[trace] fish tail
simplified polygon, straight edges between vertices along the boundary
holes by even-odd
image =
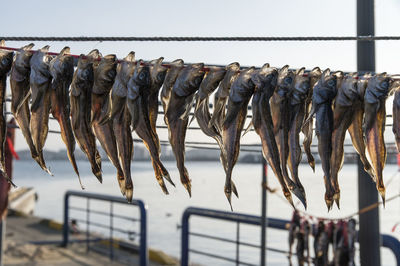
[[[53,176],[52,172],[50,170],[46,165],[43,155],[43,152],[42,151],[38,151],[38,157],[35,159],[41,168],[50,175]]]
[[[1,165],[1,170],[0,168],[1,175],[5,178],[7,182],[13,186],[15,188],[17,187],[12,181],[10,177],[8,175],[5,169],[4,165]]]
[[[158,166],[163,178],[165,178],[172,186],[176,187],[176,186],[172,180],[169,174],[169,173],[162,163],[160,162],[158,165]]]
[[[334,200],[334,196],[335,192],[332,186],[331,182],[329,182],[330,179],[328,177],[324,176],[325,186],[326,190],[325,195],[325,201],[329,212],[332,208]]]
[[[231,188],[233,193],[234,193],[237,198],[239,198],[239,197],[235,183],[232,181],[231,182]]]
[[[77,174],[80,185],[82,190],[86,189],[85,188],[83,185],[79,174]]]
[[[383,184],[381,185],[383,186],[379,186],[378,184],[377,189],[382,199],[383,205],[385,208],[385,188]]]
[[[231,200],[232,196],[232,191],[237,188],[236,187],[233,182],[231,178],[232,172],[232,168],[228,168],[226,172],[226,177],[224,189],[224,192],[230,206],[232,212],[233,210],[232,204]],[[237,194],[237,191],[236,192]]]
[[[158,182],[161,188],[164,193],[164,194],[168,195],[169,193],[164,181],[162,174],[158,166],[152,158],[152,162],[156,179]]]
[[[122,195],[126,196],[126,180],[124,175],[122,171],[117,171],[117,179]]]
[[[186,167],[183,166],[183,171],[181,173],[181,182],[187,191],[189,195],[190,198],[191,196],[191,181],[189,177],[189,175],[187,171]]]
[[[124,185],[125,190],[123,194],[124,195],[125,195],[129,203],[130,202],[132,201],[133,194],[133,191],[134,189],[132,180],[130,176],[127,176],[125,179],[125,187]]]

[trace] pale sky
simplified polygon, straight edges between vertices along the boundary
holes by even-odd
[[[356,36],[356,1],[323,1],[319,0],[307,1],[212,1],[208,0],[196,1],[67,1],[60,2],[48,0],[44,1],[10,1],[3,4],[1,35],[6,36]],[[122,59],[131,49],[136,52],[137,59],[149,60],[163,56],[167,62],[181,57],[187,62],[201,62],[212,64],[227,64],[237,61],[244,65],[260,66],[268,61],[273,66],[280,67],[287,64],[294,68],[318,66],[322,68],[329,67],[336,70],[356,71],[356,43],[352,41],[345,42],[177,42],[35,42],[37,48],[49,44],[51,51],[57,52],[65,46],[70,46],[73,54],[87,53],[95,47],[105,54],[114,53]],[[400,35],[400,1],[392,0],[376,1],[375,30],[376,35]],[[376,46],[376,70],[392,73],[400,73],[400,41],[377,41]],[[55,150],[65,147],[59,135],[50,134],[44,149]],[[195,132],[189,132],[186,140],[211,140]],[[26,144],[18,130],[16,149],[26,149]],[[244,141],[256,143],[260,140],[254,133],[245,137]],[[21,47],[29,42],[6,42],[8,47]],[[167,135],[165,130],[159,130],[160,139],[167,140]],[[49,127],[57,130],[57,125],[53,123]]]

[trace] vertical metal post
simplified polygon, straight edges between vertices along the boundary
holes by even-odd
[[[147,215],[146,208],[143,202],[139,201],[140,217],[140,265],[143,266],[147,266],[148,264],[148,259],[147,240]]]
[[[90,233],[90,228],[89,230],[90,222],[90,200],[91,199],[87,198],[86,213],[86,252],[89,252],[89,248],[90,248],[89,244],[90,240],[89,241]]]
[[[110,259],[113,260],[114,258],[114,251],[113,234],[113,204],[114,203],[110,202],[110,228],[109,226],[110,234],[110,238],[109,242],[110,246],[109,245],[110,251]]]
[[[181,241],[181,266],[188,266],[189,264],[189,219],[190,215],[188,211],[188,209],[186,209],[182,216]]]
[[[240,256],[240,248],[239,250],[240,246],[240,224],[241,223],[237,222],[236,233],[236,265],[239,266],[240,262],[239,264]]]
[[[62,246],[65,247],[67,247],[69,239],[69,194],[68,191],[65,195],[64,200],[64,214],[63,233],[63,242]]]
[[[380,265],[380,243],[379,218],[379,207],[367,212],[359,215],[359,232],[360,254],[360,264],[369,266],[370,265],[376,266]],[[365,171],[359,157],[358,160],[358,182],[359,204],[359,209],[378,202],[378,194],[374,183]],[[367,36],[368,35],[374,36],[374,0],[357,0],[357,35]],[[357,41],[357,65],[358,71],[375,71],[375,45],[374,41]]]
[[[4,255],[5,243],[5,239],[6,223],[6,219],[2,219],[4,220],[0,220],[0,266],[3,266]]]
[[[261,255],[260,260],[261,260],[260,264],[261,266],[265,266],[266,264],[266,229],[267,225],[266,222],[267,218],[266,216],[267,192],[266,187],[267,189],[267,165],[266,161],[262,155],[262,192],[261,213]]]

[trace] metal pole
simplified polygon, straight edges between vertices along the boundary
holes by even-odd
[[[266,264],[266,226],[267,226],[266,222],[267,216],[266,218],[267,190],[266,192],[267,184],[267,165],[266,161],[262,155],[262,192],[261,213],[261,257],[261,261],[260,266],[265,266]]]
[[[3,266],[4,257],[5,241],[6,222],[6,219],[2,219],[4,220],[0,220],[0,266]]]
[[[379,219],[379,207],[367,212],[359,215],[359,232],[360,254],[360,264],[363,265],[380,266],[380,244]],[[364,170],[363,165],[358,157],[358,182],[359,204],[359,209],[378,202],[378,195],[375,184]],[[357,35],[369,35],[374,36],[374,0],[357,0]],[[375,45],[374,41],[365,42],[359,41],[357,43],[357,65],[358,71],[375,71]]]

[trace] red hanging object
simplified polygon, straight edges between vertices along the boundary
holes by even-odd
[[[400,153],[397,154],[397,159],[398,171],[400,171]]]
[[[8,147],[11,153],[16,160],[19,160],[20,159],[14,148],[12,141],[8,135],[6,139],[8,146]]]

